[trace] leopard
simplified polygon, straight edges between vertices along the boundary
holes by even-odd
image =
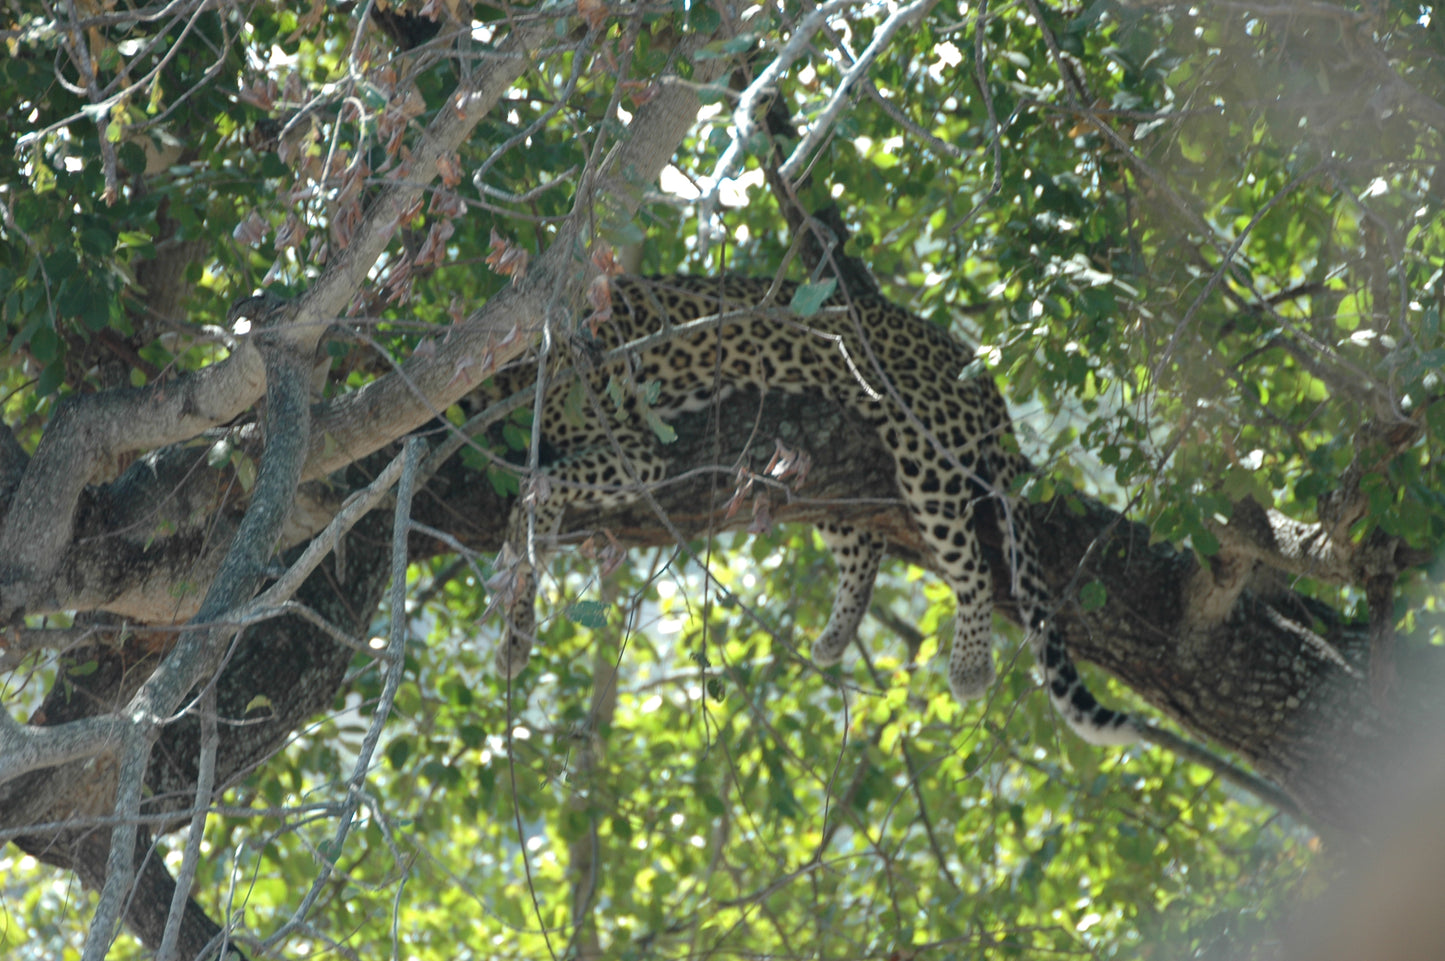
[[[976,526],[985,515],[998,524],[1011,570],[1010,588],[1053,705],[1070,728],[1087,742],[1103,745],[1129,744],[1141,734],[1134,715],[1102,706],[1080,676],[1052,615],[1056,606],[1039,565],[1036,542],[1016,489],[1033,467],[1018,450],[1007,405],[993,377],[976,364],[975,351],[953,334],[878,295],[835,290],[806,316],[789,309],[800,286],[788,280],[727,276],[600,277],[606,289],[588,326],[596,340],[581,354],[598,362],[578,374],[593,399],[592,416],[579,416],[575,378],[558,377],[543,390],[537,431],[548,449],[545,461],[510,509],[499,567],[507,571],[497,601],[506,621],[495,661],[500,676],[514,679],[527,663],[535,640],[537,571],[568,508],[627,505],[667,477],[667,458],[657,425],[686,412],[706,409],[742,389],[820,394],[862,416],[894,460],[896,487],[925,548],[927,564],[952,588],[957,604],[946,675],[952,694],[962,703],[985,696],[995,680],[990,567]],[[816,526],[837,567],[837,588],[827,622],[811,646],[811,658],[820,668],[839,663],[859,632],[888,544],[884,536],[852,523],[826,519]],[[536,364],[501,377],[492,390],[501,394],[536,380]]]

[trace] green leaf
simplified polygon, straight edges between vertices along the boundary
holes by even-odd
[[[1101,609],[1107,601],[1107,591],[1105,585],[1097,579],[1082,586],[1079,592],[1079,600],[1082,609],[1087,612]]]
[[[800,284],[790,302],[789,309],[799,317],[808,317],[817,313],[836,289],[837,282],[834,278],[818,283]]]
[[[597,629],[605,627],[607,622],[607,607],[598,601],[585,600],[572,603],[566,609],[566,616],[575,623],[590,629]]]
[[[404,768],[407,761],[411,755],[413,746],[411,740],[407,738],[398,738],[391,741],[386,748],[386,758],[393,769],[400,770]]]
[[[710,3],[702,2],[693,2],[689,11],[689,25],[697,32],[701,34],[711,34],[717,31],[721,25],[721,17],[719,13]]]
[[[674,442],[677,436],[675,429],[667,423],[651,408],[644,408],[643,413],[645,421],[662,443],[666,444]]]
[[[77,664],[67,668],[66,672],[69,676],[76,677],[90,676],[98,670],[98,660],[92,659],[85,662]]]
[[[520,480],[517,474],[501,468],[489,465],[486,470],[485,476],[495,492],[502,497],[514,497],[520,492]]]
[[[257,465],[253,458],[238,449],[232,451],[230,460],[238,481],[244,491],[249,492],[254,485],[257,473]]]

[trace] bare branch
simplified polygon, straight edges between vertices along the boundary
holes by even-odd
[[[829,0],[808,13],[794,28],[788,41],[773,60],[741,94],[734,112],[731,142],[716,165],[707,190],[698,201],[699,222],[706,225],[715,214],[718,203],[718,192],[723,181],[733,176],[741,164],[749,143],[757,129],[756,115],[764,97],[773,91],[778,80],[807,50],[814,36],[825,26],[827,19],[842,10],[859,4],[860,0]]]
[[[197,615],[198,624],[188,631],[131,700],[123,715],[130,725],[122,738],[115,812],[123,820],[112,832],[106,877],[82,957],[84,961],[102,961],[110,948],[133,876],[133,859],[142,789],[152,745],[164,721],[177,709],[189,691],[217,666],[231,631],[211,624],[249,598],[260,581],[293,502],[304,459],[310,423],[309,398],[310,351],[302,352],[284,338],[285,329],[263,341],[267,367],[266,444],[252,502]],[[71,723],[44,729],[62,735]]]
[[[128,451],[152,449],[191,438],[202,430],[233,419],[258,399],[264,380],[261,359],[246,337],[228,359],[173,382],[90,395],[68,403],[54,419],[22,480],[0,534],[0,620],[28,610],[71,539],[76,503],[83,489],[107,460]],[[438,113],[396,179],[377,197],[357,229],[354,242],[333,261],[290,318],[290,336],[298,349],[314,349],[329,321],[342,313],[397,229],[404,212],[416,203],[426,185],[438,175],[438,163],[451,155],[529,63],[527,51],[551,36],[551,20],[542,17],[519,25]]]
[[[202,733],[194,807],[181,867],[178,873],[161,945],[156,954],[157,961],[175,961],[183,919],[200,860],[205,825],[215,780],[217,752],[219,737],[216,720],[217,706],[215,687],[208,684],[197,707],[200,713]]]
[[[397,489],[392,546],[392,584],[390,602],[391,621],[387,647],[383,655],[385,666],[383,688],[370,725],[364,738],[347,784],[347,798],[339,815],[339,823],[331,840],[329,860],[324,860],[315,880],[290,919],[268,938],[263,947],[279,944],[289,933],[302,925],[332,875],[335,861],[343,849],[361,799],[372,757],[386,721],[390,715],[404,671],[408,616],[405,600],[407,556],[406,544],[413,496],[423,445],[420,440],[412,439],[405,443]]]
[[[938,0],[915,0],[915,2],[895,10],[875,32],[871,41],[854,64],[842,77],[824,108],[812,123],[807,133],[779,168],[779,174],[790,181],[796,178],[809,158],[830,133],[854,88],[864,77],[876,59],[887,47],[898,31],[918,21],[936,4]]]
[[[422,425],[475,388],[497,368],[520,355],[533,340],[517,334],[538,332],[550,304],[572,302],[596,270],[577,255],[590,215],[585,211],[573,214],[550,248],[533,263],[521,287],[508,289],[477,310],[463,325],[450,331],[444,349],[414,353],[398,370],[319,408],[305,477],[321,477],[362,457]],[[639,108],[628,128],[627,137],[609,157],[594,181],[625,178],[640,183],[654,182],[695,120],[700,103],[695,86],[675,81],[663,83],[657,96]],[[719,58],[695,63],[694,84],[712,82],[727,64]],[[633,214],[641,197],[629,191],[616,191],[611,198],[612,209],[618,216]]]

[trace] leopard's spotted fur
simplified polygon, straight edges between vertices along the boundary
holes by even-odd
[[[1019,611],[1030,627],[1052,700],[1073,729],[1095,743],[1126,743],[1136,736],[1129,716],[1101,707],[1079,678],[1060,633],[1047,622],[1052,601],[1037,564],[1031,532],[1007,499],[1011,483],[1029,465],[999,440],[1012,430],[1007,408],[991,377],[959,377],[974,358],[971,350],[944,331],[879,298],[831,299],[820,313],[802,320],[785,311],[796,287],[783,283],[763,308],[770,280],[671,277],[613,279],[611,317],[598,331],[604,350],[634,341],[666,327],[727,313],[729,318],[636,352],[629,362],[632,383],[656,391],[648,406],[664,419],[677,412],[702,409],[740,387],[755,386],[792,392],[818,390],[863,414],[895,457],[897,484],[938,571],[957,594],[956,632],[949,660],[949,686],[960,700],[983,696],[994,678],[991,638],[992,594],[987,565],[974,529],[976,502],[985,496],[1002,498],[994,511],[1014,560]],[[546,393],[540,432],[556,455],[546,468],[549,492],[528,506],[520,498],[509,520],[508,543],[518,561],[507,606],[508,625],[497,658],[499,670],[510,677],[526,663],[535,629],[535,578],[528,532],[540,543],[553,533],[568,505],[581,501],[596,504],[634,499],[639,486],[659,482],[666,476],[663,450],[632,395],[608,423],[568,411],[568,384],[560,383]],[[826,665],[840,660],[868,606],[885,543],[874,533],[841,523],[825,523],[819,528],[839,567],[839,585],[828,624],[813,646],[814,661]],[[593,372],[589,382],[599,396],[618,365]]]

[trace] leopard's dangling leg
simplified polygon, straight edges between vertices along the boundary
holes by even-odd
[[[535,606],[538,581],[533,559],[540,565],[551,549],[568,506],[579,501],[590,507],[606,507],[638,500],[643,486],[659,483],[666,475],[666,464],[657,451],[658,441],[649,429],[644,433],[624,424],[613,424],[591,436],[575,433],[568,453],[544,467],[545,483],[533,485],[541,494],[531,501],[518,497],[510,511],[506,544],[501,556],[510,562],[499,593],[506,619],[502,640],[495,657],[496,670],[503,678],[514,678],[526,665],[534,644],[537,624]],[[529,553],[529,521],[534,539]]]
[[[986,569],[977,577],[967,579],[963,586],[952,580],[957,600],[954,635],[951,645],[949,661],[949,686],[956,699],[966,702],[985,696],[993,685],[996,675],[993,654],[992,603]]]
[[[973,505],[966,500],[953,504],[909,504],[919,530],[932,554],[939,573],[954,591],[957,603],[954,634],[950,648],[948,674],[950,689],[958,701],[965,702],[985,696],[994,682],[996,674],[992,652],[992,595],[987,563],[982,554],[975,530]]]
[[[838,582],[828,622],[812,646],[812,658],[817,665],[824,667],[837,663],[855,637],[859,626],[870,604],[878,571],[884,552],[884,539],[869,531],[846,524],[829,521],[818,525],[819,534],[832,553],[838,573]]]
[[[504,680],[514,678],[527,664],[535,640],[536,624],[535,603],[538,583],[535,569],[527,554],[528,532],[528,507],[520,498],[513,506],[509,516],[507,541],[498,559],[499,574],[490,583],[496,592],[504,619],[503,635],[495,654],[495,669]],[[551,528],[542,526],[558,515],[538,507],[535,526],[540,538]]]
[[[512,679],[525,667],[534,643],[536,626],[535,601],[537,583],[535,571],[529,563],[521,561],[513,574],[512,601],[505,609],[506,624],[501,642],[495,654],[495,664],[498,674],[505,679]]]

